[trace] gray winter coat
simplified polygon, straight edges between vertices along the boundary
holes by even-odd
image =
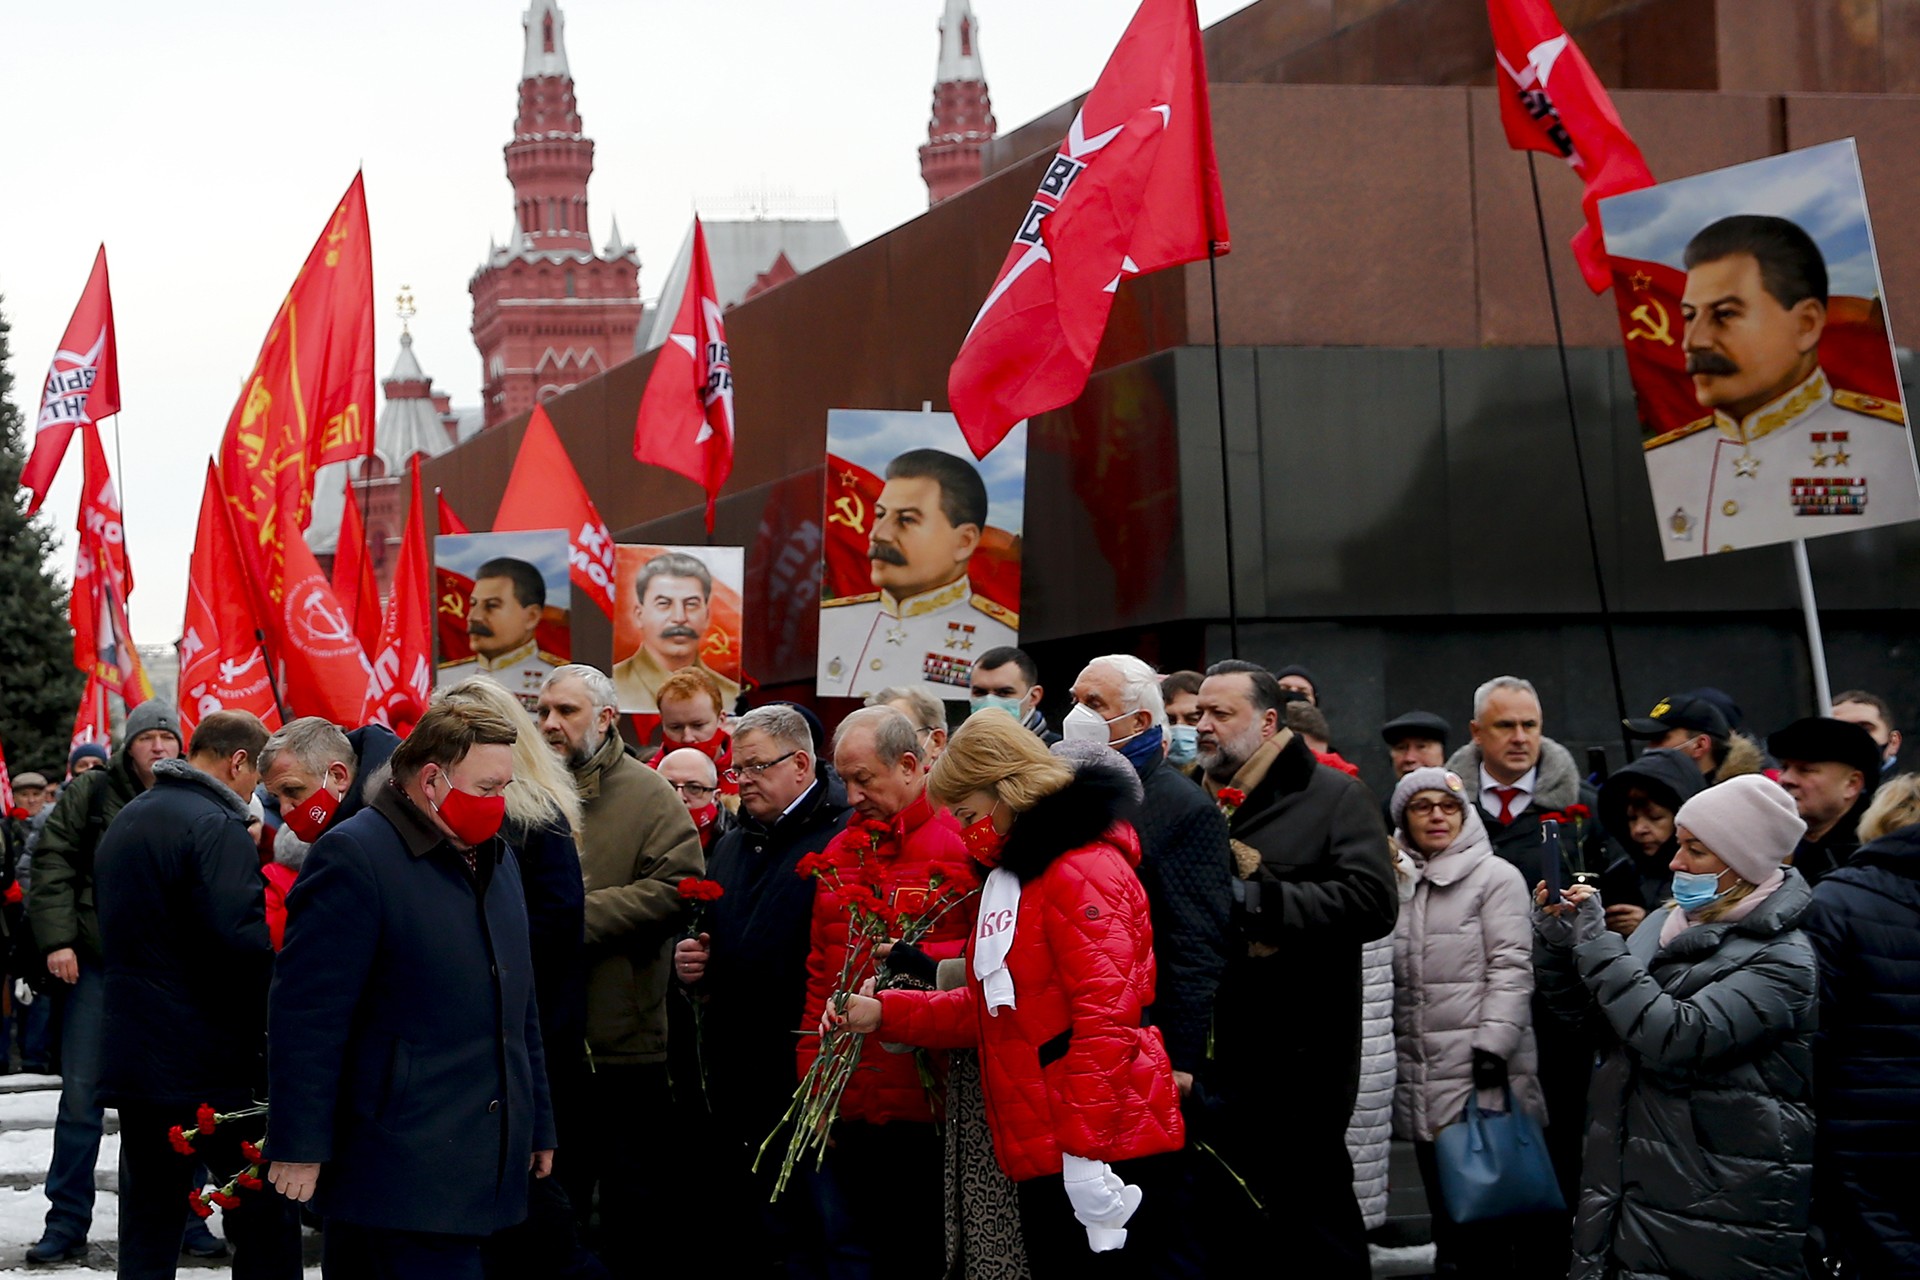
[[[1401,910],[1394,935],[1394,1018],[1398,1065],[1393,1108],[1393,1133],[1404,1140],[1431,1141],[1436,1131],[1459,1118],[1472,1088],[1472,1052],[1482,1049],[1506,1060],[1515,1103],[1544,1124],[1547,1119],[1532,1028],[1533,942],[1527,890],[1516,867],[1494,855],[1479,816],[1469,808],[1460,836],[1446,849],[1423,861],[1401,834],[1398,838],[1415,878],[1411,898]],[[1483,1108],[1505,1110],[1501,1094],[1481,1094]]]
[[[1663,950],[1658,941],[1670,907],[1651,913],[1629,940],[1610,932],[1570,948],[1540,940],[1536,950],[1539,984],[1556,1012],[1593,1022],[1610,1045],[1594,1072],[1570,1279],[1801,1280],[1811,1186],[1814,1127],[1810,1101],[1818,970],[1814,947],[1797,926],[1812,897],[1803,876],[1788,867],[1785,882],[1743,920],[1693,925]]]
[[[1393,967],[1394,939],[1389,935],[1364,944],[1361,955],[1363,990],[1361,1034],[1361,1063],[1358,1094],[1345,1139],[1353,1163],[1355,1195],[1369,1231],[1384,1225],[1388,1206],[1391,1116],[1396,1077],[1396,1056],[1393,1029],[1394,982]]]

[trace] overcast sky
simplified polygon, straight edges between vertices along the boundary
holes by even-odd
[[[47,365],[101,241],[108,246],[119,341],[128,541],[138,584],[131,621],[141,644],[177,639],[203,471],[276,307],[356,166],[365,166],[375,261],[378,372],[392,366],[398,329],[391,300],[404,282],[416,296],[415,353],[456,405],[477,404],[481,362],[471,341],[469,280],[493,238],[509,237],[512,209],[501,149],[511,136],[523,44],[517,0],[334,0],[324,5],[235,4],[198,0],[65,0],[0,11],[0,72],[9,123],[0,133],[0,301],[11,324],[15,398],[31,427]],[[586,131],[597,143],[589,210],[595,246],[605,244],[612,215],[640,253],[642,295],[655,296],[695,205],[767,189],[834,204],[854,244],[882,234],[925,209],[916,148],[926,137],[941,0],[575,0],[565,4],[567,49]],[[1136,7],[1134,0],[973,0],[996,118],[1006,132],[1089,87]],[[80,450],[73,448],[45,508],[66,536],[60,570],[69,576]],[[1249,0],[1198,0],[1203,24],[1243,7]]]

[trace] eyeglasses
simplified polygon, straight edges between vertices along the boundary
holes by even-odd
[[[728,781],[737,783],[743,781],[749,776],[758,776],[768,769],[798,754],[797,749],[765,762],[742,764],[726,769],[724,775]]]
[[[711,794],[715,788],[692,782],[669,783],[675,791],[683,795],[698,798]]]
[[[921,726],[916,729],[916,735],[928,735],[939,731],[945,726]]]
[[[1435,800],[1417,799],[1407,803],[1406,812],[1418,816],[1425,816],[1437,809],[1448,815],[1457,815],[1464,812],[1464,805],[1460,800],[1452,798],[1442,798]]]

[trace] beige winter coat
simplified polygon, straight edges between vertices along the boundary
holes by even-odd
[[[1473,1050],[1482,1048],[1506,1060],[1515,1102],[1544,1124],[1546,1115],[1530,1013],[1533,984],[1533,941],[1529,895],[1517,868],[1493,852],[1478,812],[1469,806],[1460,837],[1431,859],[1413,850],[1403,831],[1396,834],[1404,872],[1413,877],[1412,895],[1400,911],[1394,937],[1394,1023],[1398,1071],[1392,1110],[1395,1137],[1430,1142],[1437,1130],[1458,1119],[1471,1090]],[[1482,1108],[1504,1108],[1500,1094],[1482,1091]]]

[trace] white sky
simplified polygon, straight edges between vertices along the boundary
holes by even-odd
[[[46,368],[101,240],[108,246],[119,341],[126,525],[138,587],[130,607],[140,643],[169,643],[178,636],[203,471],[277,305],[357,165],[365,166],[375,259],[376,367],[383,376],[398,352],[391,298],[408,283],[420,309],[412,325],[419,362],[458,405],[478,403],[479,357],[471,341],[469,280],[493,237],[508,238],[511,200],[501,150],[511,135],[523,45],[520,0],[341,0],[299,6],[184,0],[68,0],[0,8],[0,71],[9,122],[0,133],[0,301],[11,324],[15,399],[31,429]],[[642,295],[656,295],[695,201],[766,188],[834,202],[854,244],[876,237],[925,209],[917,156],[929,113],[941,0],[577,0],[565,4],[567,48],[586,131],[597,143],[589,210],[595,246],[605,244],[611,215],[640,252]],[[986,73],[1003,133],[1089,88],[1135,8],[1134,0],[974,0]],[[58,563],[69,576],[80,458],[74,446],[44,509],[67,536]],[[1243,7],[1249,0],[1198,0],[1203,24]]]

